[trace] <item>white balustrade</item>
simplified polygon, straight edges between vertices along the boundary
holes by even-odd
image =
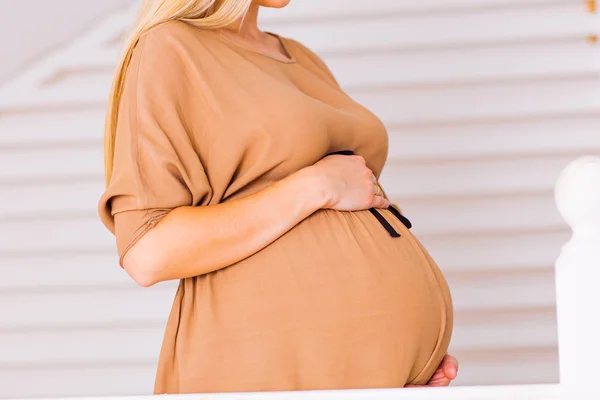
[[[555,193],[558,210],[574,232],[571,239],[563,248],[556,264],[556,276],[558,331],[561,387],[571,391],[597,384],[598,374],[597,366],[600,360],[600,157],[591,156],[575,160],[565,168],[558,180]]]

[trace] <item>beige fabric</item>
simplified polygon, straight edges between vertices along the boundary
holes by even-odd
[[[414,236],[387,209],[380,212],[402,237],[393,239],[369,211],[349,212],[319,210],[263,250],[227,268],[181,281],[166,329],[154,392],[170,393],[400,387],[408,383],[426,383],[447,351],[452,329],[452,309],[449,291],[439,270]],[[98,206],[102,221],[116,236],[120,256],[171,210],[180,206],[206,206],[250,195],[335,151],[350,150],[363,156],[378,177],[387,157],[387,133],[380,119],[345,95],[321,60],[296,41],[280,38],[292,58],[284,62],[243,47],[213,31],[204,31],[181,22],[170,22],[146,33],[136,47],[126,81],[117,135],[114,175]]]

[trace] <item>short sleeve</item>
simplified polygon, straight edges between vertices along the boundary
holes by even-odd
[[[176,36],[163,29],[156,29],[145,34],[134,48],[131,61],[127,70],[120,104],[116,133],[113,173],[110,181],[98,204],[99,216],[104,225],[116,236],[117,247],[121,266],[124,255],[139,239],[171,211],[177,207],[198,205],[208,202],[213,193],[199,156],[195,149],[189,122],[191,105],[190,90],[186,82],[186,72],[185,54],[178,45]]]

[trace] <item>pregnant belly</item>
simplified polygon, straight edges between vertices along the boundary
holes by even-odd
[[[236,377],[233,391],[360,388],[365,387],[400,387],[407,383],[425,383],[444,356],[450,337],[452,311],[448,289],[441,274],[427,253],[402,223],[386,210],[380,212],[401,236],[393,238],[369,211],[351,212],[320,210],[263,250],[230,267],[185,283],[181,295],[180,318],[187,328],[179,333],[178,344],[185,343],[186,352],[180,356],[191,391],[221,391],[233,382],[223,383],[220,373]]]

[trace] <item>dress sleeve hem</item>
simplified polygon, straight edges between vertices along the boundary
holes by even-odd
[[[171,210],[165,210],[157,215],[147,218],[146,222],[142,226],[136,230],[129,241],[125,247],[122,251],[119,257],[119,264],[121,268],[124,268],[123,262],[125,256],[133,246],[139,242],[145,235],[148,232],[158,224]],[[146,210],[146,217],[147,217],[150,210]]]

